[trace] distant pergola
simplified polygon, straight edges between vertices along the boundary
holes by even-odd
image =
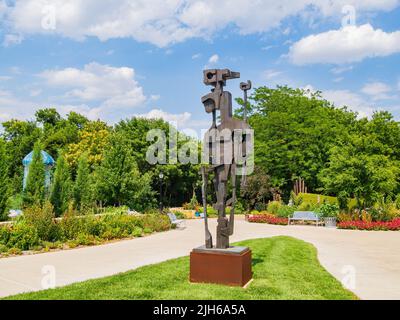
[[[52,157],[51,155],[44,151],[41,151],[42,159],[45,166],[45,183],[46,187],[49,187],[51,182],[51,170],[54,165],[55,165],[55,161]],[[25,189],[26,187],[27,179],[29,172],[29,168],[32,161],[33,155],[33,151],[32,151],[24,158],[22,162],[24,166],[24,171],[23,188]]]

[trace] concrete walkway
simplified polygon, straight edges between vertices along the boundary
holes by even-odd
[[[0,259],[0,297],[30,291],[41,290],[50,278],[49,273],[55,272],[56,285],[61,286],[90,279],[102,277],[134,269],[138,267],[188,255],[192,248],[202,245],[204,234],[203,223],[199,220],[187,221],[187,228],[153,235],[149,237],[118,242],[100,246],[11,258]],[[236,224],[234,241],[283,235],[291,236],[316,245],[321,264],[340,281],[344,281],[350,285],[354,285],[353,292],[363,299],[400,299],[400,232],[372,232],[348,231],[313,227],[309,226],[274,226],[262,224],[249,224],[240,217]],[[211,220],[211,228],[215,231],[216,220]]]

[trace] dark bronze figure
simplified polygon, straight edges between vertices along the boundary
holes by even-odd
[[[209,174],[213,173],[213,182],[217,201],[214,207],[218,212],[217,240],[216,249],[225,249],[229,248],[229,237],[234,233],[234,218],[237,188],[237,177],[244,176],[245,178],[246,172],[245,168],[247,155],[243,153],[249,143],[249,138],[247,133],[250,128],[246,120],[247,115],[245,110],[245,120],[241,120],[233,118],[232,101],[232,96],[230,92],[223,90],[227,80],[240,78],[240,73],[234,72],[227,69],[213,69],[204,71],[204,83],[213,87],[210,93],[201,99],[207,113],[212,113],[213,119],[211,127],[205,136],[204,151],[208,155],[207,159],[208,165],[202,167],[203,189],[202,187],[203,197],[206,243],[206,248],[210,249],[214,247],[211,233],[208,226],[207,207],[207,187]],[[251,89],[251,81],[247,83],[242,83],[241,88],[245,93],[245,106],[247,106],[247,91]],[[228,199],[229,181],[231,182],[231,198]],[[217,125],[217,111],[220,111],[220,123]],[[228,219],[226,209],[229,205],[231,208]]]

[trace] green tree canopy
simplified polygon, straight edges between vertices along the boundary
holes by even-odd
[[[63,214],[68,208],[69,202],[71,198],[72,193],[71,186],[72,188],[70,173],[68,165],[63,154],[61,153],[58,158],[56,163],[56,167],[54,175],[54,179],[52,184],[50,197],[50,201],[54,208],[54,211],[58,217]]]
[[[132,154],[127,141],[124,136],[118,133],[114,133],[109,140],[109,146],[105,153],[104,159],[101,164],[96,170],[97,190],[98,197],[103,200],[105,205],[126,205],[133,209],[140,210],[150,207],[154,204],[155,198],[151,186],[151,175],[148,173],[141,174]]]
[[[41,151],[41,144],[36,142],[33,152],[32,161],[29,166],[29,173],[28,173],[26,185],[23,196],[23,201],[25,206],[30,206],[36,204],[42,205],[44,201],[46,196],[45,177],[45,166],[43,162]]]
[[[8,162],[9,160],[7,156],[6,150],[6,146],[4,140],[0,138],[0,182],[1,180],[0,187],[0,221],[5,220],[7,215],[6,211],[7,207],[7,203],[9,192]]]

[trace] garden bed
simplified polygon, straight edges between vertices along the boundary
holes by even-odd
[[[348,221],[339,223],[338,226],[339,229],[357,230],[372,231],[400,231],[400,217],[389,222],[376,222],[354,221]]]
[[[137,216],[133,216],[125,214],[109,214],[98,216],[92,215],[83,217],[73,216],[65,216],[62,220],[57,220],[50,218],[37,217],[38,220],[20,219],[12,225],[0,227],[0,258],[15,255],[38,253],[47,252],[55,250],[71,249],[82,246],[90,246],[97,245],[112,241],[145,236],[157,232],[170,230],[172,226],[168,217],[163,215],[153,214],[148,214]]]
[[[251,223],[263,223],[275,225],[288,225],[288,218],[282,218],[267,214],[263,214],[257,215],[249,214],[251,215],[246,215],[246,221],[250,222]]]

